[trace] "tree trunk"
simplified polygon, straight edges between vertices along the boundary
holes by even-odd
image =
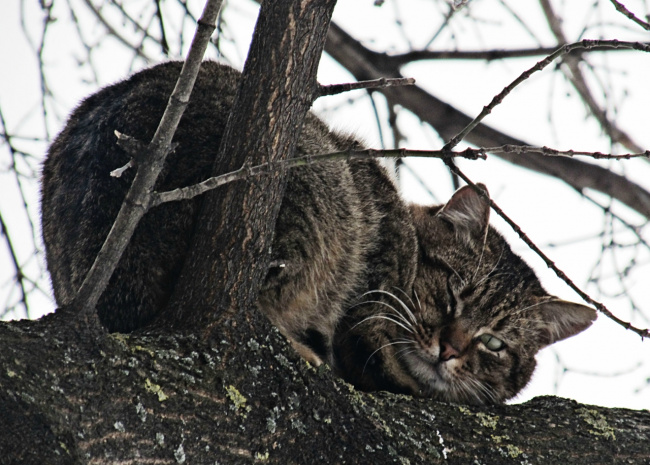
[[[246,164],[251,166],[292,157],[304,118],[315,97],[318,86],[316,75],[335,0],[265,2],[262,6],[237,96],[221,144],[212,174],[217,175],[237,170]],[[249,181],[232,183],[205,194],[191,249],[173,296],[163,315],[161,325],[200,331],[206,336],[236,313],[238,309],[247,308],[255,302],[258,288],[268,269],[268,257],[273,229],[285,187],[283,176],[267,175]]]
[[[244,320],[222,328],[217,344],[204,343],[199,337],[174,335],[140,336],[112,335],[101,351],[80,339],[54,315],[39,320],[0,324],[0,464],[156,463],[223,464],[253,463],[294,464],[326,463],[371,464],[397,463],[502,464],[650,464],[650,412],[588,406],[557,397],[541,397],[522,405],[480,407],[455,405],[385,393],[361,393],[337,378],[326,368],[315,369],[297,356],[278,332],[252,307]]]

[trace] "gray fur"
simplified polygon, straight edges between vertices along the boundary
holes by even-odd
[[[587,328],[594,316],[593,310],[575,304],[563,303],[545,293],[532,271],[487,224],[490,209],[474,190],[460,190],[445,207],[407,206],[401,199],[387,172],[374,160],[323,163],[291,170],[275,231],[269,272],[257,305],[309,361],[330,363],[345,379],[364,389],[382,389],[474,403],[499,402],[516,394],[530,378],[537,349]],[[179,63],[164,63],[104,89],[82,102],[52,145],[43,167],[42,192],[43,235],[54,292],[59,305],[69,304],[104,241],[133,177],[133,169],[116,179],[108,173],[128,162],[128,156],[115,144],[115,129],[145,142],[151,139],[181,67]],[[159,206],[144,216],[97,307],[100,320],[112,332],[131,332],[148,326],[168,300],[181,269],[201,198]],[[221,64],[204,62],[192,98],[173,140],[179,145],[169,159],[155,190],[162,191],[197,183],[209,175],[237,86],[239,73]],[[360,146],[355,140],[333,133],[313,115],[307,116],[296,155],[333,152]],[[487,331],[506,344],[499,352],[488,351],[478,338]],[[455,377],[478,380],[464,383],[453,384]]]

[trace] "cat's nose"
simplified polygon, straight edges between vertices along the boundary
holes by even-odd
[[[441,345],[440,358],[443,361],[447,361],[458,356],[460,352],[455,348],[447,341],[441,341]]]

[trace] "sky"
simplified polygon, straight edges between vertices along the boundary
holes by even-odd
[[[631,243],[637,239],[616,221],[607,236],[598,235],[609,224],[600,209],[561,182],[519,169],[492,156],[485,161],[459,161],[459,165],[474,181],[486,183],[494,199],[574,281],[624,319],[644,328],[650,325],[649,291],[650,255],[647,248],[632,247],[599,257],[608,240]],[[48,100],[46,116],[39,112],[40,86],[37,61],[32,48],[37,46],[43,17],[36,1],[3,2],[0,8],[0,61],[12,65],[0,67],[0,108],[10,133],[27,136],[14,142],[24,150],[43,155],[46,145],[29,137],[55,136],[72,108],[99,85],[112,83],[146,64],[125,56],[118,42],[105,39],[92,14],[71,0],[55,3],[56,23],[49,28],[44,54],[52,98]],[[601,316],[591,329],[538,354],[539,367],[532,383],[515,401],[524,401],[538,395],[555,394],[594,404],[635,408],[650,408],[650,343]],[[549,68],[521,85],[485,120],[488,124],[533,144],[565,149],[612,151],[610,145],[568,84]],[[425,46],[446,3],[421,0],[388,1],[381,7],[372,7],[372,1],[340,0],[333,20],[373,49],[395,53]],[[526,8],[513,1],[474,0],[468,13],[481,25],[475,28],[462,21],[454,22],[435,39],[437,49],[512,48],[554,44],[536,2],[526,2]],[[427,90],[473,116],[505,86],[540,58],[495,62],[422,62],[409,65],[401,71]],[[616,104],[616,121],[645,148],[650,148],[648,125],[650,54],[614,53],[594,60],[596,72],[587,73],[591,85],[601,84]],[[357,134],[371,147],[382,148],[371,99],[362,91],[319,100],[314,108],[333,128]],[[582,2],[553,2],[563,14],[563,27],[568,37],[650,40],[649,32],[621,29],[619,16],[605,7],[592,11]],[[6,147],[0,145],[0,210],[27,270],[36,277],[43,257],[30,258],[32,233],[20,199],[15,178],[7,171],[12,162]],[[420,203],[442,202],[454,192],[450,178],[440,162],[433,160],[408,160],[411,169],[423,177],[434,199],[406,172],[399,181],[406,199]],[[256,15],[253,2],[233,1],[225,18],[235,43],[224,43],[224,52],[235,67],[241,67]],[[567,300],[580,301],[509,228],[493,214],[493,224],[507,237],[513,248],[531,264],[548,290]],[[400,112],[398,121],[407,138],[401,145],[412,149],[437,149],[443,145],[435,133],[406,112]],[[595,271],[604,275],[603,288],[613,295],[621,291],[615,272],[633,259],[638,263],[626,280],[626,294],[633,297],[643,312],[633,312],[627,298],[607,296],[588,280]],[[606,165],[650,189],[650,163],[636,160],[624,163],[606,161]],[[12,266],[4,244],[0,244],[0,302],[16,298],[9,284]],[[46,276],[38,281],[43,289],[29,295],[34,318],[54,308]],[[318,74],[322,84],[349,82],[352,77],[325,56]],[[87,52],[79,45],[67,5],[73,5],[79,17],[79,30],[98,44],[89,61]],[[21,180],[33,222],[38,232],[38,182]],[[375,101],[385,141],[390,142],[384,102],[378,96]],[[622,206],[614,205],[615,212],[632,224],[643,225],[646,220]],[[21,171],[38,170],[39,159],[18,165]],[[643,2],[627,2],[642,17]],[[504,13],[506,6],[517,11],[518,21]],[[607,28],[585,27],[598,21],[615,26]],[[609,201],[595,193],[587,193],[605,206]],[[394,17],[398,16],[405,28],[397,27]],[[34,44],[25,38],[23,26]]]

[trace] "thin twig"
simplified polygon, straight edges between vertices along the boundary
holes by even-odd
[[[310,155],[277,162],[263,164],[252,167],[243,167],[239,170],[210,178],[200,183],[170,191],[152,194],[151,207],[157,206],[163,203],[182,200],[188,200],[225,184],[249,177],[276,173],[296,167],[314,163],[346,159],[393,158],[398,159],[406,157],[440,158],[444,159],[457,158],[464,158],[472,160],[487,158],[486,153],[500,153],[504,152],[515,153],[538,152],[548,156],[571,156],[582,155],[597,158],[620,159],[628,159],[634,157],[650,157],[650,153],[614,155],[595,152],[561,151],[544,147],[505,145],[498,147],[473,149],[469,148],[459,152],[448,151],[444,150],[425,151],[401,149],[385,150],[353,150],[315,155]],[[119,173],[132,166],[130,163],[118,169]]]
[[[522,230],[513,220],[509,218],[501,208],[481,189],[473,182],[456,166],[450,163],[446,160],[447,166],[469,185],[478,193],[489,201],[491,208],[502,218],[506,221],[509,225],[518,235],[546,264],[561,279],[571,288],[585,301],[595,306],[600,312],[626,329],[637,333],[642,339],[650,336],[650,329],[641,329],[634,327],[631,323],[620,319],[608,310],[606,306],[583,291],[561,270],[546,255]]]
[[[538,153],[545,156],[549,156],[566,157],[585,156],[597,159],[603,159],[626,160],[634,158],[650,158],[650,150],[638,153],[616,154],[605,154],[598,151],[594,152],[570,150],[563,151],[544,146],[540,147],[536,146],[518,145],[507,144],[496,147],[483,147],[478,149],[486,153],[513,153],[517,154],[530,153]]]
[[[212,177],[200,183],[170,191],[152,194],[151,208],[167,202],[191,199],[208,191],[228,183],[251,177],[281,172],[285,170],[300,166],[329,161],[348,159],[366,159],[383,157],[388,158],[419,157],[448,159],[454,157],[461,157],[475,160],[486,156],[479,151],[471,149],[459,152],[435,151],[422,151],[401,149],[387,150],[380,150],[369,149],[365,150],[355,150],[306,156],[252,166],[245,166],[236,171]]]
[[[569,55],[563,61],[564,67],[560,68],[562,72],[570,82],[603,130],[614,143],[619,143],[626,147],[628,150],[637,152],[642,150],[640,146],[634,142],[630,136],[618,127],[615,121],[610,119],[605,109],[601,108],[589,86],[580,65],[583,61],[580,55],[574,56]],[[568,41],[562,29],[562,18],[555,14],[554,8],[550,0],[540,0],[541,6],[550,28],[557,40],[559,45],[565,45]]]
[[[610,207],[601,204],[590,196],[581,191],[576,189],[579,194],[584,198],[601,209],[603,210],[603,212],[609,215],[614,219],[615,219],[628,229],[636,236],[640,243],[644,245],[650,251],[650,245],[643,237],[640,232],[643,226],[637,226],[628,222],[624,219],[618,215],[614,213]]]
[[[622,4],[616,0],[610,0],[613,5],[615,6],[616,10],[623,14],[629,19],[633,21],[645,29],[650,31],[650,24],[640,19],[636,16],[630,11]]]
[[[501,103],[506,96],[516,87],[527,79],[536,72],[540,71],[546,67],[559,57],[568,54],[575,50],[589,50],[595,47],[607,47],[615,49],[622,48],[633,49],[646,52],[650,52],[650,45],[639,42],[630,42],[614,40],[585,40],[578,42],[564,45],[560,47],[554,52],[525,71],[495,96],[489,104],[485,106],[479,115],[475,118],[460,132],[449,141],[442,149],[451,150],[471,132],[497,105]]]
[[[164,161],[172,146],[171,142],[177,126],[187,105],[206,49],[213,31],[221,5],[221,0],[207,0],[192,43],[176,84],[160,122],[151,142],[148,146],[146,160],[140,164],[132,184],[121,207],[117,217],[102,247],[69,308],[87,319],[92,313],[132,236],[139,221],[150,207],[151,193],[156,180],[164,164]]]
[[[0,236],[4,236],[7,247],[15,269],[15,279],[19,286],[21,293],[21,297],[20,301],[25,309],[25,316],[29,319],[29,308],[27,300],[27,294],[24,283],[25,276],[23,275],[22,268],[19,262],[8,230],[0,212]]]
[[[459,50],[448,50],[444,51],[436,50],[417,50],[395,55],[383,55],[382,58],[388,61],[394,66],[402,66],[413,62],[431,60],[481,60],[489,62],[502,59],[546,56],[558,50],[557,47],[542,47],[527,49],[515,49],[511,50],[505,49],[463,51]],[[598,52],[611,51],[612,47],[603,47],[597,46],[589,49],[590,52]],[[622,51],[628,51],[631,49],[618,49]]]
[[[359,89],[375,89],[411,85],[415,84],[415,78],[379,78],[379,79],[340,84],[321,86],[318,92],[318,97],[328,96]]]
[[[124,37],[112,26],[108,22],[95,6],[90,0],[84,0],[84,2],[90,10],[100,22],[107,30],[111,36],[115,38],[129,49],[133,50],[136,54],[148,62],[152,60],[145,54],[141,46],[139,47],[132,44]]]
[[[169,47],[168,42],[166,37],[166,33],[161,9],[160,0],[156,0],[156,15],[159,23],[160,31],[161,29],[160,43],[162,48],[162,52],[165,56],[169,56]]]

